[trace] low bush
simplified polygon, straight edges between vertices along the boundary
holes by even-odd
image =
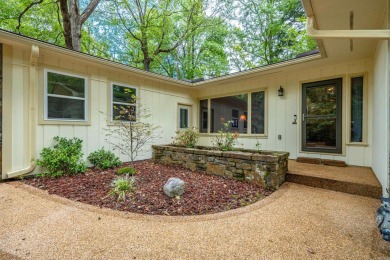
[[[123,177],[122,176],[115,178],[111,184],[111,186],[110,195],[115,197],[117,196],[118,201],[125,201],[126,199],[126,195],[134,191],[135,189],[135,179],[134,177],[130,177],[127,175]]]
[[[136,169],[132,167],[124,167],[119,169],[118,169],[116,173],[118,175],[128,174],[134,176],[136,173]]]
[[[104,169],[116,167],[121,165],[122,163],[120,160],[113,152],[104,150],[104,148],[102,148],[98,150],[91,153],[87,158],[91,164],[95,165],[94,166],[104,170]]]
[[[83,155],[82,150],[82,140],[78,138],[73,138],[69,139],[56,136],[53,139],[56,143],[53,148],[44,148],[40,154],[41,159],[37,159],[36,164],[47,170],[40,175],[43,176],[58,177],[64,175],[68,175],[80,173],[85,173],[87,165],[84,161],[81,161]]]
[[[232,121],[227,122],[223,124],[223,129],[218,131],[217,136],[213,137],[212,142],[216,149],[223,151],[230,151],[234,150],[234,146],[237,142],[237,139],[239,135],[237,132],[231,133],[229,127]]]
[[[176,131],[176,135],[174,138],[173,144],[190,148],[196,147],[195,146],[199,138],[199,136],[198,131],[196,127],[192,127],[185,130],[180,130]]]

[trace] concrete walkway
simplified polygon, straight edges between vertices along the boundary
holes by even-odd
[[[271,259],[390,259],[390,243],[382,240],[376,228],[375,215],[380,203],[375,199],[303,186],[286,182],[279,190],[260,202],[240,209],[217,214],[193,217],[146,216],[101,209],[49,195],[44,192],[17,182],[0,184],[0,259],[7,259],[89,259]]]

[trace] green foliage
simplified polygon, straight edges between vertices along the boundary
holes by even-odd
[[[118,0],[114,1],[101,1],[91,15],[82,26],[81,39],[81,51],[104,58],[111,59],[132,66],[176,78],[188,80],[217,77],[235,71],[240,71],[293,58],[296,54],[317,48],[315,41],[306,35],[304,10],[299,0],[162,0]],[[66,45],[65,40],[62,15],[59,1],[45,0],[38,4],[39,0],[0,0],[0,28],[62,46]],[[91,1],[78,0],[81,13]],[[36,3],[22,15],[19,25],[18,17],[31,3]]]
[[[218,131],[217,136],[213,137],[212,142],[215,147],[219,150],[224,151],[230,151],[234,150],[234,145],[237,143],[238,133],[236,132],[233,133],[229,131],[229,125],[231,124],[231,120],[223,124],[223,129]]]
[[[117,175],[121,175],[126,174],[126,175],[128,174],[134,176],[136,173],[136,169],[132,167],[125,167],[118,169],[116,172]]]
[[[82,149],[82,140],[78,138],[69,139],[56,136],[53,138],[56,143],[53,148],[43,148],[43,149],[40,155],[41,159],[36,160],[36,164],[42,167],[48,171],[41,174],[44,176],[57,177],[64,175],[68,175],[80,173],[84,173],[86,169],[86,163],[80,160],[83,156]]]
[[[122,176],[115,178],[111,184],[111,189],[109,193],[111,196],[115,197],[117,196],[118,201],[125,201],[126,199],[126,195],[134,191],[135,189],[135,179],[134,177],[130,177],[127,175],[123,177]]]
[[[256,141],[255,147],[258,152],[260,152],[261,148],[261,144],[257,138]]]
[[[111,151],[107,151],[102,148],[92,153],[86,158],[93,164],[93,165],[101,169],[104,169],[116,167],[121,165],[122,163],[118,157],[113,153]]]
[[[237,70],[242,70],[264,65],[271,64],[293,58],[298,54],[309,50],[313,50],[316,46],[314,41],[306,35],[305,26],[305,14],[300,0],[257,0],[247,1],[225,0],[229,3],[226,10],[236,10],[225,12],[226,20],[231,21],[231,36],[226,47],[232,51],[230,57],[231,67]]]
[[[176,135],[174,138],[174,139],[173,143],[180,146],[183,146],[191,148],[195,147],[196,144],[199,138],[199,134],[197,129],[196,127],[192,127],[185,130],[180,130],[176,131]]]

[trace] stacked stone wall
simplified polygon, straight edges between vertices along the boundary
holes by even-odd
[[[263,187],[277,189],[284,182],[286,173],[288,168],[288,159],[289,153],[285,152],[259,151],[253,150],[231,151],[221,151],[206,149],[187,148],[167,145],[156,145],[151,148],[153,148],[153,159],[164,164],[171,165],[180,165],[193,171],[198,170],[204,171],[210,174],[214,174],[221,175],[226,177],[249,182]]]

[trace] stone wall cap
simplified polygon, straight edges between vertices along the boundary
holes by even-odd
[[[233,158],[237,159],[241,159],[250,160],[252,154],[247,152],[235,151],[227,151],[223,152],[223,157]]]
[[[278,162],[279,158],[279,156],[275,155],[269,155],[257,154],[253,154],[251,158],[251,159],[256,161],[273,162]]]

